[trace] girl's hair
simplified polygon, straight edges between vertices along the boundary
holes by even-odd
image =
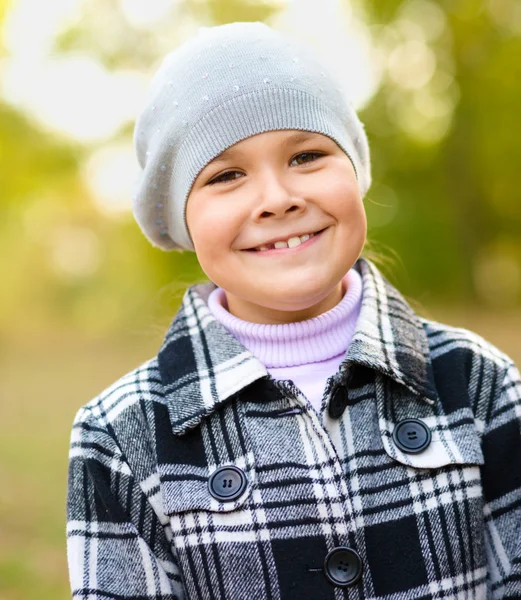
[[[406,268],[398,253],[390,247],[381,245],[374,241],[368,239],[365,244],[361,256],[371,261],[380,266],[383,273],[393,285],[397,279],[396,272],[392,270],[397,266],[395,262],[398,262],[401,269],[406,272]],[[416,313],[425,315],[428,319],[433,319],[433,317],[425,306],[417,299],[409,296],[400,291],[401,294],[413,309]]]

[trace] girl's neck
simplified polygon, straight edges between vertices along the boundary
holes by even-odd
[[[229,312],[224,290],[218,287],[209,294],[208,305],[215,318],[268,367],[292,366],[317,362],[326,360],[345,352],[353,334],[360,310],[362,294],[362,280],[356,269],[351,269],[342,279],[340,289],[346,292],[335,306],[319,315],[306,320],[288,323],[274,324],[257,323],[240,319]]]
[[[223,290],[225,295],[225,300],[224,305],[230,314],[243,321],[260,324],[271,325],[280,325],[300,322],[312,319],[334,308],[342,300],[347,288],[347,286],[342,279],[329,294],[322,300],[310,307],[304,309],[292,311],[273,310],[273,309],[251,303],[228,292]]]

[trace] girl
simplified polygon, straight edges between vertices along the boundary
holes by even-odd
[[[141,171],[134,199],[134,214],[145,235],[160,249],[194,251],[210,282],[189,287],[157,355],[114,383],[78,411],[72,430],[67,503],[67,544],[72,594],[76,599],[223,600],[521,598],[521,376],[511,359],[478,335],[419,317],[370,260],[360,257],[367,236],[363,198],[371,183],[369,150],[363,126],[331,74],[307,46],[256,21],[206,28],[166,58],[152,82],[149,102],[137,121],[134,140]]]

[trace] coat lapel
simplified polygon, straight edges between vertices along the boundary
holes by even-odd
[[[206,304],[210,293],[216,286],[212,282],[192,286],[185,292],[181,306],[166,334],[163,344],[158,354],[158,365],[173,431],[177,435],[198,425],[200,421],[244,388],[258,379],[269,375],[266,367],[225,328],[216,320]]]
[[[345,362],[350,362],[371,368],[391,378],[427,400],[434,401],[437,397],[427,336],[419,318],[404,298],[368,259],[360,258],[354,266],[362,276],[363,284],[363,294],[361,311]]]

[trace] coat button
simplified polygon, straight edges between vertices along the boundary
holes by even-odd
[[[328,408],[328,412],[330,417],[334,419],[337,419],[341,417],[348,403],[348,393],[347,389],[344,385],[340,385],[334,392],[330,400]]]
[[[234,500],[242,494],[247,485],[247,479],[243,470],[233,465],[218,467],[218,469],[210,476],[208,483],[209,492],[216,499],[224,502]]]
[[[407,453],[419,453],[425,450],[431,444],[431,432],[424,422],[418,419],[412,418],[402,420],[396,424],[392,436],[394,442],[399,449]]]
[[[334,548],[326,555],[324,565],[324,571],[328,580],[336,586],[340,587],[344,587],[352,585],[358,582],[362,575],[363,567],[361,559],[357,552],[350,548],[341,546]]]

